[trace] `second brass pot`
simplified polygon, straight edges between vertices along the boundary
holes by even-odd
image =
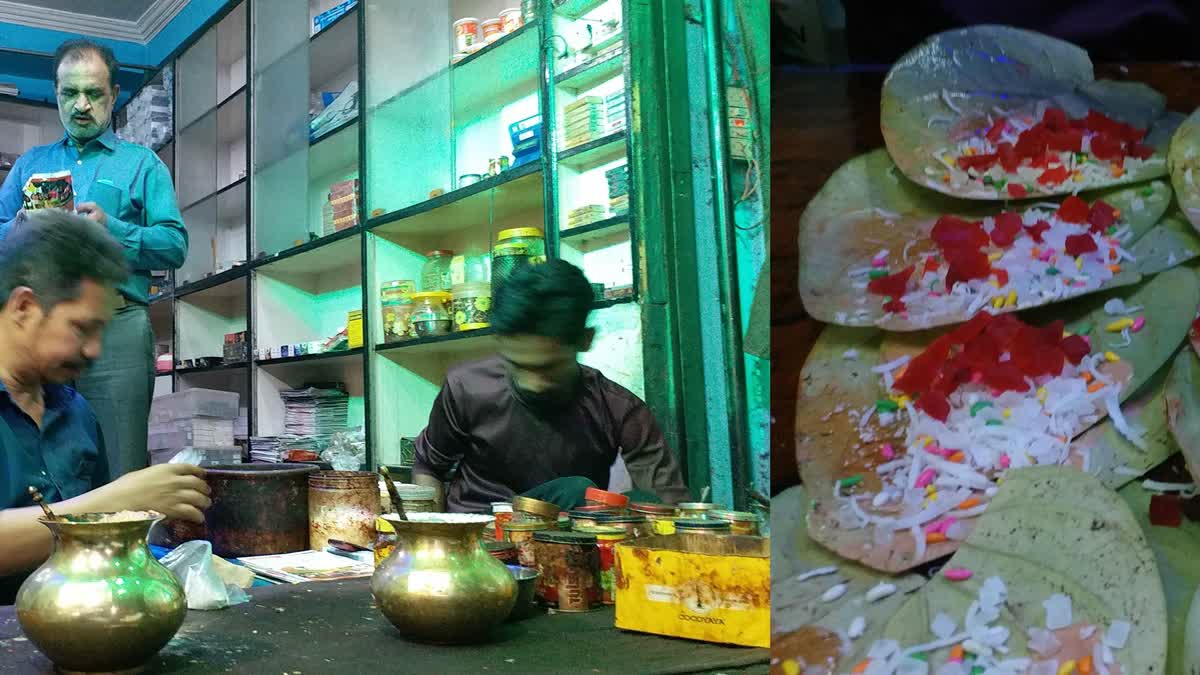
[[[453,644],[481,641],[510,615],[516,601],[517,584],[507,567],[484,549],[481,542],[482,528],[493,521],[490,516],[465,514],[411,513],[408,520],[383,516],[396,531],[397,539],[394,551],[376,569],[371,582],[371,591],[381,612],[407,638],[422,642]]]

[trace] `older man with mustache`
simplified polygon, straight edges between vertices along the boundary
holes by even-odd
[[[100,423],[109,455],[108,462],[114,477],[148,466],[147,439],[148,415],[153,392],[153,336],[147,309],[150,270],[177,269],[186,257],[188,242],[169,172],[152,150],[120,139],[111,130],[111,116],[120,90],[115,80],[117,64],[110,48],[85,40],[72,40],[61,45],[54,56],[54,75],[59,115],[66,134],[54,143],[33,148],[17,160],[0,190],[0,238],[6,236],[23,203],[23,190],[33,175],[70,171],[76,212],[103,226],[121,245],[132,274],[118,287],[115,314],[104,335],[102,354],[76,381],[77,390],[90,402]]]

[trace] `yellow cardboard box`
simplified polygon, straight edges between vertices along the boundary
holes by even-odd
[[[361,310],[356,310],[348,313],[347,333],[348,345],[350,349],[358,348],[363,346],[363,323]]]
[[[644,537],[616,547],[616,589],[615,624],[618,628],[711,642],[769,648],[770,620],[770,558],[769,539],[749,536],[687,535]]]

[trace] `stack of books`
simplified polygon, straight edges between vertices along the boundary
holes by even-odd
[[[625,93],[624,89],[611,94],[606,97],[606,110],[608,130],[610,133],[626,129],[626,114]]]
[[[568,215],[567,229],[578,227],[606,218],[606,208],[600,204],[591,204],[571,210]]]
[[[605,127],[603,106],[604,102],[600,96],[587,96],[567,105],[564,109],[563,131],[564,135],[564,148],[569,149],[585,144],[604,135]]]
[[[605,172],[608,184],[609,208],[613,215],[620,215],[628,212],[629,206],[629,178],[628,165],[624,164]]]

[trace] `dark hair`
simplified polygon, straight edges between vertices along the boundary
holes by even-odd
[[[503,335],[528,334],[554,338],[568,345],[580,344],[587,327],[586,322],[594,302],[593,293],[590,283],[579,268],[563,260],[553,259],[544,263],[522,267],[497,288],[492,305],[491,323],[497,333]]]
[[[47,311],[58,303],[78,297],[81,283],[84,279],[107,285],[117,285],[125,280],[129,273],[122,246],[101,226],[83,217],[56,209],[44,209],[31,212],[22,212],[0,245],[0,302],[6,302],[16,288],[24,286],[30,288]]]
[[[58,68],[63,61],[79,59],[86,53],[93,53],[103,61],[109,71],[109,82],[110,88],[115,87],[116,83],[118,64],[112,50],[107,46],[85,39],[74,39],[62,43],[55,52],[53,64],[53,78],[56,85]]]

